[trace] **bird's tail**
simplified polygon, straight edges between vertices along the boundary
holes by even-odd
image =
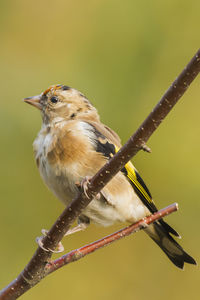
[[[173,230],[168,224],[163,221],[163,224],[158,222],[155,222],[147,227],[144,231],[151,237],[164,252],[173,263],[178,267],[182,269],[183,269],[184,265],[184,263],[187,263],[196,265],[196,261],[188,254],[184,251],[182,247],[174,240],[170,234]],[[173,235],[178,235],[175,230]]]

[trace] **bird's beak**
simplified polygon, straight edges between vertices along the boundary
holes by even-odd
[[[40,110],[42,109],[42,106],[40,102],[41,98],[42,95],[39,95],[35,96],[26,98],[25,97],[23,101],[27,103],[32,105]]]

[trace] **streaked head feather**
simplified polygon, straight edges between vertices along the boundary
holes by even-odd
[[[89,119],[98,122],[99,118],[97,111],[87,98],[81,93],[77,90],[64,85],[52,85],[42,93],[40,102],[42,106],[42,114],[44,123],[49,123],[53,122],[54,123],[57,118],[63,118],[64,120],[81,119],[85,120]]]

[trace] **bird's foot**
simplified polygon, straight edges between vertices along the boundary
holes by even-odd
[[[49,252],[56,253],[60,253],[64,251],[64,248],[61,242],[59,242],[57,246],[57,250],[53,250],[49,248],[45,248],[43,243],[42,241],[44,237],[45,236],[49,233],[48,232],[46,229],[42,229],[42,231],[41,231],[43,235],[44,236],[38,237],[37,236],[36,241],[39,247],[43,249],[44,251]]]
[[[76,184],[77,187],[83,190],[84,193],[87,198],[89,198],[88,191],[88,186],[90,183],[90,181],[92,177],[90,176],[86,176],[85,179],[84,177],[80,183],[78,181]],[[101,195],[101,193],[99,193],[94,197],[98,200],[100,199]]]
[[[145,221],[146,220],[142,220],[139,225],[139,228],[141,229],[145,229],[149,226],[148,225]]]

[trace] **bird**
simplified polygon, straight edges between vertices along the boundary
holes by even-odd
[[[121,142],[117,133],[101,122],[97,110],[87,98],[86,96],[77,90],[66,85],[59,84],[51,86],[39,95],[31,97],[25,98],[24,101],[40,110],[42,118],[42,126],[33,144],[35,160],[41,176],[47,186],[55,195],[59,199],[67,206],[79,192],[81,184],[86,178],[90,178],[121,148]],[[78,225],[68,231],[66,234],[70,234],[84,229],[91,223],[103,226],[109,226],[115,223],[124,222],[133,223],[158,211],[150,192],[139,173],[130,161],[111,180],[89,204],[78,218]],[[183,249],[172,236],[180,237],[177,231],[174,229],[161,218],[145,228],[144,231],[163,251],[175,266],[183,270],[184,263],[196,265],[196,261],[187,253]]]

